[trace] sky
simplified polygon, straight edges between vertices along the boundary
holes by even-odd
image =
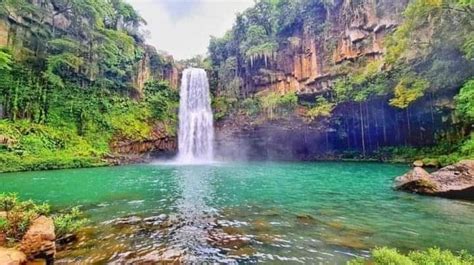
[[[187,59],[200,54],[206,54],[210,36],[215,36],[219,37],[223,36],[225,32],[231,28],[235,20],[236,13],[243,11],[254,4],[254,0],[127,0],[140,14],[149,23],[146,27],[149,33],[147,43],[155,46],[158,50],[162,50],[168,52],[176,59]]]

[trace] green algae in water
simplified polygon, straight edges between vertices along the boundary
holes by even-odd
[[[393,191],[391,187],[393,178],[406,172],[408,167],[397,165],[370,163],[224,163],[211,165],[189,166],[163,165],[141,165],[121,167],[1,174],[0,192],[16,192],[23,198],[49,202],[55,207],[67,207],[80,204],[101,233],[87,247],[92,250],[94,242],[108,249],[103,238],[110,234],[110,253],[103,251],[100,262],[109,261],[114,252],[136,251],[141,253],[152,249],[170,247],[184,249],[186,254],[193,260],[286,263],[290,262],[321,263],[343,263],[355,256],[366,256],[369,249],[378,246],[396,247],[403,250],[420,249],[435,246],[456,251],[463,249],[474,252],[472,241],[474,234],[474,203],[421,196]],[[105,225],[110,220],[126,216],[137,215],[143,217],[154,216],[164,213],[175,218],[181,224],[169,234],[151,233],[135,236],[141,232],[133,228],[118,231]],[[228,234],[245,237],[247,241],[243,244],[216,246],[209,243],[208,235],[213,228],[208,225],[214,222]],[[80,255],[86,261],[95,261],[93,252],[79,248],[74,251],[59,256],[67,260]]]

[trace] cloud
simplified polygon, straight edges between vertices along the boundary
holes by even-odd
[[[236,13],[240,12],[253,5],[254,0],[154,0],[128,0],[139,12],[148,23],[147,28],[150,33],[150,38],[148,42],[157,48],[168,52],[178,59],[183,59],[190,58],[196,55],[206,53],[210,36],[223,36],[225,32],[231,28],[235,19]]]

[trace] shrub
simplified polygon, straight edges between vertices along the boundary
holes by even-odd
[[[16,240],[20,240],[26,232],[32,221],[41,215],[45,215],[49,213],[50,209],[49,204],[35,204],[32,200],[24,201],[20,201],[17,196],[18,195],[12,193],[8,194],[2,193],[0,196],[0,210],[6,212],[6,217],[2,222],[3,231],[7,236],[9,238]]]
[[[347,263],[350,265],[361,265],[365,264],[388,265],[415,265],[436,264],[467,265],[474,264],[474,257],[463,250],[457,255],[448,250],[441,250],[438,248],[430,248],[425,251],[414,251],[405,255],[401,253],[396,249],[383,247],[381,248],[377,248],[372,251],[372,256],[370,260],[356,259]]]
[[[83,214],[78,207],[74,207],[68,212],[58,215],[54,217],[55,230],[57,238],[60,238],[68,234],[74,234],[88,222],[88,219],[83,218]]]
[[[237,98],[219,97],[214,97],[212,103],[212,107],[214,111],[214,118],[217,120],[223,119],[224,117],[228,116],[230,112],[233,107],[235,102],[237,102]]]
[[[295,92],[291,92],[284,94],[280,94],[276,92],[270,92],[269,94],[263,95],[259,97],[261,106],[266,113],[269,119],[279,118],[283,116],[287,115],[293,111],[297,104],[297,100],[298,100],[297,96]]]
[[[330,117],[333,110],[335,106],[335,104],[331,103],[325,98],[321,96],[320,96],[316,98],[316,102],[314,106],[310,109],[307,112],[307,118],[310,122],[314,120],[319,117]]]
[[[6,218],[0,217],[0,233],[6,233],[7,231],[7,229],[9,225],[8,220]]]
[[[241,102],[240,106],[243,111],[247,116],[254,117],[258,115],[261,111],[261,107],[260,102],[258,99],[252,98],[247,98]]]
[[[19,200],[16,194],[10,193],[9,194],[1,193],[0,196],[0,211],[6,212],[6,218],[0,217],[0,232],[6,233],[7,237],[15,241],[21,240],[28,229],[32,221],[42,215],[48,216],[50,212],[50,207],[47,203],[39,204],[35,204],[32,200],[22,201]],[[83,217],[83,213],[76,207],[70,210],[70,211],[53,216],[55,227],[56,236],[59,238],[65,235],[75,233],[89,221]]]

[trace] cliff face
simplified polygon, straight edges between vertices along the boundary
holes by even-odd
[[[217,123],[217,136],[220,153],[224,156],[234,156],[255,159],[295,159],[302,160],[336,158],[352,153],[357,154],[379,152],[383,146],[426,146],[434,144],[436,136],[443,129],[443,134],[448,134],[450,125],[446,122],[452,114],[453,91],[435,94],[429,92],[405,109],[395,108],[388,103],[392,95],[375,96],[361,102],[351,101],[335,105],[330,117],[319,118],[311,122],[305,121],[303,106],[299,106],[289,116],[276,120],[265,117],[251,118],[243,116],[241,111],[233,113]],[[408,4],[408,0],[400,1],[378,0],[363,0],[359,1],[339,0],[331,7],[311,15],[324,21],[325,28],[317,34],[304,28],[295,29],[291,36],[279,42],[277,51],[269,58],[257,57],[245,63],[245,59],[239,59],[237,75],[243,81],[240,90],[242,98],[252,97],[259,92],[270,91],[281,93],[295,92],[299,102],[314,102],[316,97],[321,95],[330,96],[334,90],[336,80],[365,68],[370,62],[381,61],[387,53],[384,44],[386,36],[394,31],[403,21],[402,13]],[[217,89],[217,94],[221,93],[222,82]]]
[[[259,57],[253,60],[251,64],[241,65],[239,71],[240,77],[244,79],[244,93],[252,93],[267,89],[280,92],[291,91],[296,91],[298,95],[313,95],[323,93],[332,87],[332,81],[341,74],[341,67],[345,62],[368,61],[382,58],[385,51],[383,44],[384,37],[394,29],[402,20],[401,14],[409,1],[370,0],[356,1],[344,0],[337,1],[332,8],[314,16],[323,18],[327,26],[324,32],[318,36],[304,29],[299,30],[293,35],[279,45],[279,49],[269,61],[263,57]]]
[[[29,15],[18,15],[14,13],[9,14],[0,20],[0,47],[8,47],[16,51],[17,56],[22,56],[34,54],[34,41],[31,36],[39,33],[35,31],[38,26],[43,27],[46,25],[51,30],[57,34],[64,33],[70,36],[76,35],[71,32],[72,19],[78,19],[61,13],[58,7],[54,6],[53,1],[44,3],[37,1],[33,1],[33,5],[42,5],[47,4],[47,6],[42,6],[44,13],[48,15],[43,16],[41,21],[34,17]],[[139,97],[143,97],[143,91],[146,82],[154,80],[163,80],[169,82],[171,87],[177,89],[179,73],[172,56],[163,53],[159,53],[154,47],[146,44],[140,40],[135,42],[143,51],[142,56],[133,66],[133,72],[129,80],[131,85],[134,90],[131,94]],[[86,42],[83,36],[77,36],[77,42]],[[124,25],[117,25],[118,28],[124,28]],[[95,76],[90,76],[91,81],[95,79]],[[25,48],[29,54],[25,54]]]
[[[66,82],[70,82],[72,88],[80,87],[85,90],[96,85],[103,85],[121,97],[133,97],[136,104],[140,103],[144,96],[145,84],[150,81],[167,81],[172,89],[177,89],[179,74],[172,56],[159,52],[153,47],[145,44],[143,38],[135,27],[131,29],[119,14],[116,22],[110,22],[111,18],[101,18],[102,28],[88,31],[88,27],[93,23],[93,14],[84,14],[78,9],[83,4],[70,1],[59,1],[55,0],[41,1],[26,1],[31,8],[26,11],[13,4],[0,3],[0,48],[9,48],[14,60],[23,63],[27,69],[31,65],[30,61],[34,61],[34,67],[44,73],[48,71],[49,58],[63,51],[57,52],[49,43],[56,40],[66,42],[66,49],[73,46],[71,54],[80,58],[80,65],[72,67],[66,63],[56,70]],[[152,152],[171,152],[176,149],[176,138],[159,123],[147,138],[142,141],[131,141],[117,136],[110,144],[110,150],[120,155],[131,154],[138,156]],[[95,4],[120,4],[122,1],[100,1]],[[3,118],[3,95],[0,95],[0,118]],[[124,50],[132,50],[131,55],[124,55]],[[93,38],[98,32],[103,33],[100,38]],[[96,47],[101,45],[107,47],[102,50]],[[61,72],[70,68],[75,68],[68,72]],[[112,43],[116,46],[107,46],[107,42]],[[88,6],[87,11],[96,7]],[[110,52],[111,56],[101,56]],[[149,124],[157,122],[150,119]],[[105,78],[109,82],[102,82]],[[67,86],[63,90],[71,89]],[[110,86],[111,81],[116,81]],[[68,101],[61,104],[67,105]]]
[[[169,82],[170,86],[175,89],[178,89],[178,85],[179,71],[175,64],[173,57],[169,55],[165,54],[159,54],[153,46],[148,45],[144,45],[144,49],[145,51],[143,56],[135,66],[135,72],[132,78],[132,83],[134,88],[138,93],[141,98],[143,96],[143,92],[146,82],[154,80],[158,81],[163,80]],[[160,62],[156,62],[156,60],[161,60]]]
[[[125,139],[117,138],[113,140],[110,144],[111,150],[116,154],[123,156],[136,156],[139,158],[151,153],[172,154],[176,151],[177,147],[177,142],[175,137],[170,137],[164,125],[160,123],[155,125],[151,134],[148,138],[138,141],[132,141]]]

